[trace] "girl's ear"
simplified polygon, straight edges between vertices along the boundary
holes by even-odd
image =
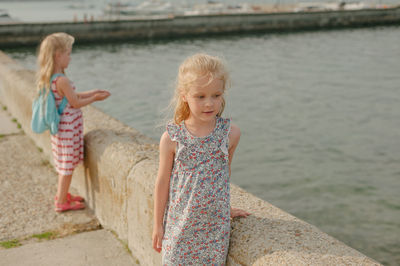
[[[57,50],[54,54],[54,61],[58,61],[58,60],[60,56],[60,52],[58,51]]]
[[[182,94],[181,97],[183,102],[187,102],[187,98],[186,95]]]

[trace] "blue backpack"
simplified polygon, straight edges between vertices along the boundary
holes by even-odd
[[[58,131],[58,126],[60,121],[60,117],[64,110],[68,102],[65,96],[63,98],[57,110],[54,94],[50,88],[49,92],[46,98],[46,93],[44,88],[39,91],[39,95],[34,101],[32,105],[32,113],[31,126],[32,130],[36,133],[41,133],[47,130],[50,130],[51,135],[55,135]],[[56,77],[65,75],[58,73],[57,74],[53,74],[50,80],[50,87],[51,87],[52,82]]]

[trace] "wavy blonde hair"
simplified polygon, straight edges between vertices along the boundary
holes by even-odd
[[[63,52],[71,48],[74,42],[74,37],[66,33],[60,32],[58,33],[54,33],[47,36],[44,39],[41,43],[38,50],[38,60],[37,58],[38,70],[36,80],[37,90],[38,92],[45,88],[46,95],[50,89],[50,79],[53,73],[55,64],[54,59],[57,52]]]
[[[202,53],[198,53],[189,57],[183,61],[179,68],[177,77],[174,97],[171,102],[171,106],[174,110],[173,120],[177,125],[188,118],[190,114],[190,110],[187,102],[183,101],[183,95],[186,95],[197,80],[203,77],[209,77],[207,85],[215,79],[219,79],[223,81],[223,92],[229,85],[229,75],[224,63],[221,58]],[[225,100],[222,95],[222,106],[217,116],[221,116],[224,110],[225,104]]]

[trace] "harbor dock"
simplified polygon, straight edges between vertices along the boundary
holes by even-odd
[[[88,21],[52,22],[34,23],[16,22],[0,23],[0,48],[37,45],[44,36],[54,32],[67,32],[75,37],[77,43],[85,43],[133,40],[142,40],[164,38],[171,38],[191,36],[208,36],[224,34],[232,34],[256,32],[282,32],[308,30],[317,30],[388,25],[400,25],[400,5],[382,8],[370,8],[351,10],[309,10],[296,12],[292,11],[237,13],[198,15],[164,15],[122,19],[109,19]]]

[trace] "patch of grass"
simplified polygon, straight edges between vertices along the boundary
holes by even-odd
[[[20,128],[22,127],[20,123],[17,123],[17,124],[18,129],[22,129]]]
[[[6,111],[7,110],[7,106],[3,106],[3,110]]]
[[[118,238],[118,236],[116,232],[112,230],[109,230],[116,238],[123,246],[126,251],[133,257],[134,257],[131,250],[130,249],[128,245],[129,244],[125,242]],[[140,264],[139,260],[136,258],[135,257],[137,264]]]
[[[109,231],[118,239],[118,235],[117,234],[114,230],[110,229]]]
[[[42,160],[41,162],[42,166],[50,167],[51,165],[49,161],[47,160]]]
[[[39,147],[37,147],[38,151],[42,153],[43,151],[43,149]]]
[[[0,245],[5,248],[7,249],[16,247],[21,246],[21,244],[18,239],[14,239],[12,240],[0,242]]]
[[[37,234],[32,235],[33,238],[36,238],[40,240],[47,240],[54,239],[56,236],[57,235],[53,232],[43,232],[45,233]]]
[[[132,253],[128,245],[128,244],[123,241],[120,241],[127,252],[132,256]]]
[[[17,119],[15,117],[14,119],[13,117],[12,122],[17,123]]]
[[[0,139],[4,137],[6,136],[2,134],[0,134],[0,135]]]

